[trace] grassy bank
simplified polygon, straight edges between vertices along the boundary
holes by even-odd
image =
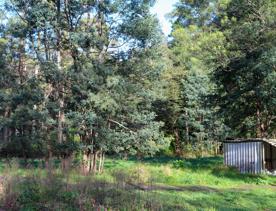
[[[167,157],[159,157],[141,160],[134,159],[124,160],[112,158],[106,160],[104,173],[100,175],[82,176],[75,167],[65,173],[57,169],[50,174],[42,168],[43,164],[38,161],[32,161],[28,165],[14,161],[9,164],[1,162],[2,194],[2,209],[11,210],[112,210],[272,210],[276,209],[276,178],[262,175],[257,176],[240,174],[234,169],[223,167],[222,158],[216,157],[185,160]]]

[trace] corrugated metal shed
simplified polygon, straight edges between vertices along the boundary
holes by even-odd
[[[229,166],[233,166],[238,168],[240,172],[244,173],[248,173],[257,174],[262,173],[265,169],[270,170],[276,169],[276,139],[255,139],[233,139],[224,141],[223,148],[224,146],[224,161],[225,165]]]

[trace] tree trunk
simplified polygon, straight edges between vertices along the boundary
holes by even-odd
[[[93,163],[92,172],[95,173],[97,172],[97,161],[98,151],[96,151],[93,155]]]
[[[105,156],[104,151],[103,153],[102,149],[99,153],[99,160],[98,169],[98,173],[102,173],[103,171]]]
[[[85,154],[84,152],[82,162],[82,168],[81,166],[82,170],[82,172],[85,176],[86,175],[89,173],[89,169],[90,161],[89,156],[86,152]]]
[[[3,139],[4,143],[7,143],[8,142],[9,130],[9,129],[6,125],[3,130]],[[9,109],[7,106],[4,113],[4,118],[8,118],[9,116]]]
[[[102,156],[103,154],[101,150],[99,153],[99,159],[98,170],[96,170],[100,173],[101,172],[102,160]]]
[[[181,149],[180,142],[179,133],[178,129],[174,129],[175,139],[175,152],[177,156],[180,156],[181,154]]]
[[[103,153],[102,151],[102,160],[100,169],[100,173],[102,173],[104,169],[105,155],[104,151]]]
[[[58,143],[62,143],[63,141],[63,132],[64,114],[64,86],[61,84],[58,85],[58,90],[59,104],[58,123]],[[57,66],[58,70],[61,74],[62,71],[61,62],[61,32],[60,28],[61,8],[61,4],[60,0],[58,0],[56,1],[57,13],[57,24],[58,22],[57,31],[57,50],[56,48]]]
[[[265,137],[266,129],[264,123],[262,121],[261,107],[261,103],[259,102],[257,102],[256,105],[256,115],[257,119],[256,130],[256,134],[257,138],[261,138]]]

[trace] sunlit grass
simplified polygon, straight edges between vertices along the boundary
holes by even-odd
[[[40,165],[28,165],[28,169],[15,160],[9,163],[2,161],[0,168],[2,176],[9,178],[13,188],[5,195],[12,194],[12,199],[7,197],[2,200],[5,205],[7,199],[14,200],[17,207],[32,210],[41,210],[43,205],[43,209],[56,210],[79,210],[81,206],[83,210],[92,210],[100,207],[123,210],[271,210],[276,209],[276,190],[274,186],[276,183],[276,177],[261,175],[246,175],[238,173],[235,169],[228,168],[223,166],[221,157],[198,159],[178,159],[166,157],[138,160],[134,158],[128,160],[124,160],[116,158],[107,158],[105,166],[105,170],[102,174],[83,176],[76,167],[64,172],[57,167],[52,170],[51,174]],[[139,185],[148,189],[139,190]]]

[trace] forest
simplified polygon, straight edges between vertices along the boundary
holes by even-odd
[[[162,31],[160,22],[150,9],[158,2],[152,0],[0,0],[0,195],[0,210],[200,210],[276,210],[276,176],[240,174],[236,168],[223,166],[222,141],[231,138],[259,138],[276,139],[276,0],[178,0],[166,16],[172,25],[172,32],[167,37]]]

